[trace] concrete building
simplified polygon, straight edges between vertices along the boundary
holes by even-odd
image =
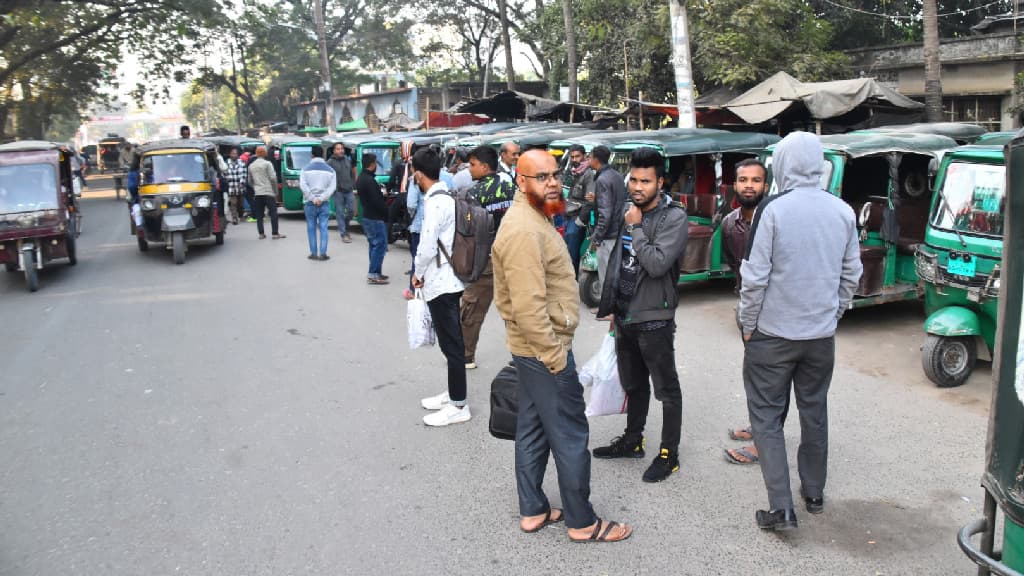
[[[1024,71],[1024,16],[1018,22],[1021,34],[1015,33],[1012,16],[1007,27],[1006,18],[975,29],[977,35],[964,38],[941,40],[940,49],[944,120],[978,123],[992,130],[1011,130],[1022,126],[1022,114],[1013,109],[1022,103],[1014,92],[1014,78]],[[869,76],[909,97],[923,101],[925,93],[923,44],[906,44],[866,48],[847,51],[852,61],[853,76]]]

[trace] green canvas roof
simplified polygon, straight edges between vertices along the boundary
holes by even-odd
[[[954,159],[961,159],[991,161],[1000,161],[1004,160],[1004,147],[1001,145],[985,144],[976,144],[972,145],[964,145],[947,152],[945,156]]]
[[[718,152],[761,150],[781,140],[777,135],[752,132],[733,132],[705,129],[678,129],[683,131],[672,134],[665,134],[658,137],[620,142],[613,147],[617,151],[629,150],[645,146],[649,146],[661,149],[662,153],[667,156],[677,156]]]
[[[273,137],[270,142],[270,146],[276,147],[280,147],[288,145],[308,145],[317,146],[321,145],[321,140],[316,138],[303,136],[287,135],[279,135]]]
[[[191,139],[176,139],[155,141],[144,144],[139,148],[139,153],[146,153],[166,149],[185,149],[192,148],[204,152],[212,150],[216,148],[212,142],[196,138]]]
[[[368,127],[364,119],[357,119],[346,122],[337,125],[336,130],[340,132],[348,132],[358,130],[367,129]]]
[[[972,143],[985,133],[985,129],[977,124],[950,122],[939,122],[937,123],[917,123],[898,125],[889,125],[852,132],[853,134],[862,133],[898,133],[931,134],[946,136],[954,139],[963,144]]]
[[[1014,131],[996,131],[994,132],[989,132],[979,137],[974,143],[981,145],[997,145],[1002,146],[1008,144],[1013,140],[1017,133]]]
[[[306,127],[298,131],[299,134],[308,135],[323,135],[328,133],[328,129],[325,127]]]
[[[827,151],[837,152],[855,158],[895,152],[925,154],[937,157],[939,152],[957,147],[956,141],[949,137],[931,134],[895,133],[847,133],[849,134],[828,135],[820,137],[823,148]],[[775,145],[767,147],[769,151],[773,150]]]
[[[22,140],[0,145],[0,152],[8,152],[15,151],[20,152],[25,151],[46,150],[57,149],[64,146],[50,141],[30,140]]]

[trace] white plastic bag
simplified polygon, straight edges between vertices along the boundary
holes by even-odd
[[[611,334],[607,334],[600,349],[584,366],[579,376],[581,383],[585,386],[592,386],[590,397],[585,413],[587,417],[626,413],[627,398],[619,379],[615,346],[615,337]]]
[[[407,302],[407,312],[408,342],[411,349],[427,346],[434,346],[436,338],[429,310],[420,290],[418,288],[415,292],[415,297]]]

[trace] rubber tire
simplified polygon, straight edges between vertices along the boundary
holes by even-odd
[[[173,259],[175,264],[178,265],[184,264],[185,260],[185,244],[183,234],[178,232],[172,234]]]
[[[600,302],[601,285],[600,287],[597,272],[584,270],[580,270],[579,275],[579,294],[581,302],[589,308],[599,307]]]
[[[147,252],[149,247],[146,239],[140,236],[136,236],[137,238],[138,245],[140,252]]]
[[[30,292],[36,292],[39,286],[38,275],[38,271],[35,264],[35,256],[33,252],[28,261],[24,271],[27,287]]]
[[[66,248],[68,256],[69,264],[74,267],[77,263],[77,255],[76,242],[75,238],[73,234],[68,234],[66,241]]]
[[[929,334],[922,349],[922,366],[927,377],[940,388],[946,388],[960,386],[965,382],[973,370],[977,359],[976,342],[974,336],[958,337],[946,337]],[[956,353],[958,347],[961,354],[967,355],[958,372],[950,373],[943,364],[943,358],[949,353]]]
[[[215,240],[215,244],[218,245],[223,245],[224,243],[224,232],[214,233]]]

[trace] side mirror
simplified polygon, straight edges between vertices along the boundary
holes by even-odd
[[[870,219],[872,207],[872,202],[865,202],[860,211],[858,218],[858,222],[859,226],[863,228],[866,227]]]

